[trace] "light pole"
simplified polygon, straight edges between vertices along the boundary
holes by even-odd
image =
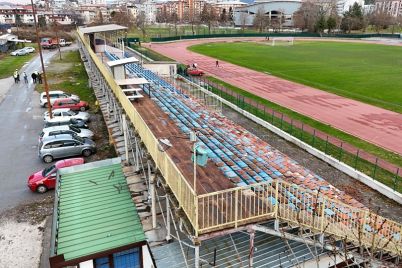
[[[53,116],[52,115],[52,109],[50,104],[49,89],[47,81],[47,79],[44,64],[41,46],[40,45],[40,40],[38,27],[36,18],[36,14],[35,7],[33,3],[33,0],[31,0],[31,4],[33,13],[35,29],[36,31],[36,35],[38,47],[41,63],[43,78],[46,95],[48,106],[48,110],[50,118],[50,120]]]

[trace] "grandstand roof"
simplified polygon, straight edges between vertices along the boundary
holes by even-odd
[[[124,30],[128,29],[127,27],[115,24],[110,24],[106,25],[102,25],[90,27],[80,27],[79,30],[84,34],[94,33],[101,32],[116,31],[120,30]]]

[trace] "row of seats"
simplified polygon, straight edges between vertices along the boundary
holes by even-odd
[[[280,195],[279,201],[270,196],[269,200],[273,205],[277,202],[288,204],[291,209],[299,211],[304,210],[314,212],[317,201],[307,194],[297,191],[298,186],[326,194],[331,198],[337,198],[354,206],[363,207],[360,203],[345,194],[326,182],[324,179],[303,167],[290,158],[218,113],[207,110],[197,102],[174,87],[152,72],[137,64],[129,64],[127,69],[133,75],[147,79],[155,89],[152,93],[152,97],[158,106],[175,122],[182,132],[187,134],[195,128],[198,132],[199,144],[208,152],[208,156],[228,179],[238,186],[243,186],[279,178],[289,182],[295,183],[294,187],[279,189]],[[336,203],[329,203],[324,211],[325,215],[332,217],[337,216],[341,219],[347,219],[354,216],[348,207],[341,207]],[[120,59],[115,54],[105,53],[112,60]],[[367,224],[366,230],[370,230],[371,226]]]

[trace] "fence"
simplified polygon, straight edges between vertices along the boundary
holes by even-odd
[[[401,38],[400,34],[329,34],[307,33],[233,33],[235,34],[229,33],[231,34],[209,34],[187,35],[183,35],[163,37],[152,37],[150,42],[162,42],[179,40],[194,39],[212,38],[233,37],[279,37],[283,36],[290,37],[295,37],[304,38],[313,37],[336,38],[370,38],[374,37],[393,38]]]
[[[196,78],[189,75],[188,79],[197,84],[209,90],[223,98],[235,104],[245,110],[259,117],[305,142],[333,157],[364,173],[372,178],[381,182],[398,192],[402,192],[402,168],[377,157],[346,142],[338,138],[329,135],[308,125],[294,119],[269,107],[262,103],[243,96],[219,84],[213,82],[205,78]]]
[[[276,218],[295,223],[317,232],[332,234],[336,236],[376,250],[381,249],[401,256],[401,234],[402,228],[401,224],[392,221],[371,213],[365,209],[355,208],[344,204],[336,200],[326,198],[324,194],[319,192],[315,193],[292,184],[279,180],[254,184],[242,187],[238,187],[197,196],[192,188],[171,159],[166,153],[158,150],[158,141],[136,109],[127,98],[96,54],[91,50],[82,33],[79,32],[79,37],[91,66],[91,70],[98,78],[101,84],[110,88],[133,124],[146,147],[186,215],[194,230],[195,236],[217,230],[236,227],[242,225],[262,221],[267,219]]]

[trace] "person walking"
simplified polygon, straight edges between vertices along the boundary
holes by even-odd
[[[37,71],[35,71],[36,78],[36,82],[39,83],[39,72]]]
[[[23,76],[25,84],[28,84],[28,77],[25,71],[23,74]]]
[[[41,84],[42,84],[42,73],[38,73],[37,75],[38,83]]]
[[[31,77],[33,81],[34,85],[36,83],[37,77],[36,73],[34,71],[31,75]]]
[[[219,67],[219,62],[220,61],[216,60],[216,67]]]
[[[19,77],[18,69],[16,69],[13,74],[14,81],[17,85],[18,81],[18,75]]]

